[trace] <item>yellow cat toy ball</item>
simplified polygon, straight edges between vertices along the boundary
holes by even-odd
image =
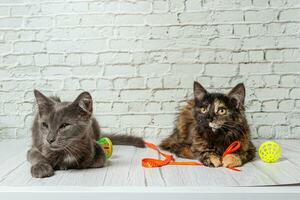
[[[278,161],[280,159],[282,152],[280,145],[278,143],[270,141],[266,142],[265,142],[260,146],[259,151],[259,155],[262,160],[267,163],[274,163]]]
[[[106,158],[108,159],[112,156],[113,150],[113,145],[110,139],[106,137],[102,138],[101,138],[96,141],[97,143],[101,145],[104,151]]]

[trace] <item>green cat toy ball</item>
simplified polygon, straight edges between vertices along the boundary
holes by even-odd
[[[265,142],[260,146],[259,151],[259,155],[262,160],[267,163],[274,163],[278,161],[280,159],[282,152],[280,145],[278,143],[270,141],[266,142]]]
[[[100,145],[101,145],[105,153],[105,155],[107,159],[111,157],[112,155],[113,149],[113,145],[110,139],[106,137],[105,137],[98,139],[96,142]]]

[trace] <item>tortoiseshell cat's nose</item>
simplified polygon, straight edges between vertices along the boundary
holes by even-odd
[[[208,122],[212,122],[214,120],[212,116],[208,116],[207,119]]]

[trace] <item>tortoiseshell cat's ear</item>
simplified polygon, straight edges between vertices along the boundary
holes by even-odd
[[[203,86],[199,83],[195,81],[194,82],[194,95],[195,99],[200,100],[202,100],[205,95],[208,94],[208,93]]]
[[[47,97],[37,90],[34,90],[34,93],[38,107],[39,114],[42,115],[49,112],[53,107],[55,103],[54,102],[54,101]]]
[[[236,100],[236,104],[237,108],[242,108],[244,105],[245,101],[245,97],[246,93],[244,84],[242,83],[240,83],[234,87],[228,94],[228,96]]]
[[[72,104],[75,108],[75,109],[79,109],[80,112],[81,110],[81,115],[90,117],[93,111],[93,103],[91,95],[87,92],[84,92],[80,94]]]

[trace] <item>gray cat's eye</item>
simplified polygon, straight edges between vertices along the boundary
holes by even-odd
[[[43,122],[42,125],[43,127],[48,129],[49,126],[48,125],[46,122]]]
[[[71,125],[67,123],[63,123],[59,128],[59,129],[63,129]]]

